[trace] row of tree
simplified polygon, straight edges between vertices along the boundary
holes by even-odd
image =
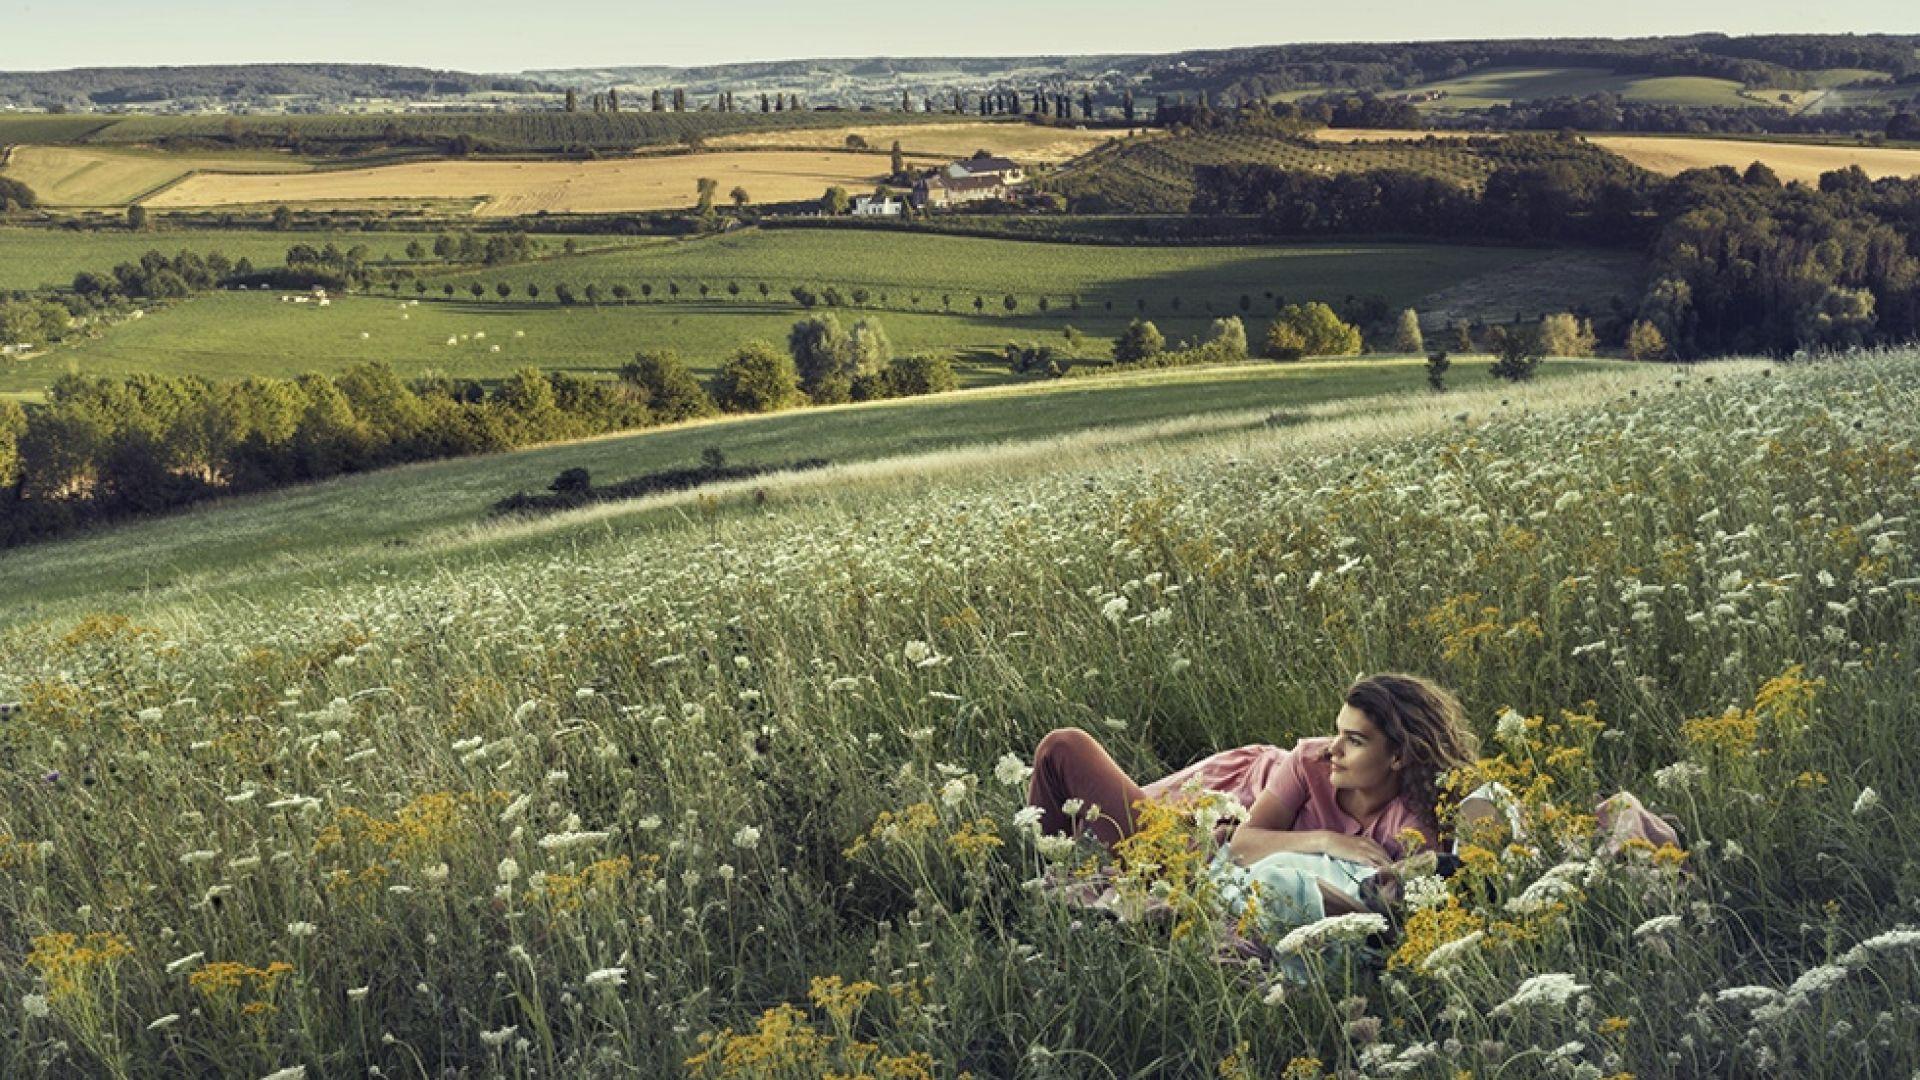
[[[706,386],[671,349],[641,353],[612,380],[525,368],[492,386],[440,377],[404,381],[387,364],[360,364],[333,378],[313,373],[293,379],[251,378],[233,383],[142,374],[122,380],[66,374],[52,384],[45,404],[29,407],[0,399],[0,547],[37,540],[89,523],[176,507],[219,494],[253,491],[407,462],[478,453],[731,412],[762,412],[797,405],[925,394],[956,388],[951,362],[943,356],[896,357],[879,322],[865,319],[847,331],[827,314],[796,323],[785,352],[763,341],[748,342]]]

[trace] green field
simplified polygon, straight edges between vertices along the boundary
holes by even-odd
[[[1599,93],[1613,94],[1628,102],[1693,106],[1754,106],[1759,103],[1742,95],[1742,84],[1732,80],[1693,76],[1654,76],[1617,73],[1603,69],[1570,67],[1535,69],[1511,68],[1488,69],[1455,78],[1410,86],[1405,92],[1445,91],[1446,97],[1421,105],[1435,110],[1478,109],[1520,101],[1564,97],[1583,97]]]
[[[694,462],[706,447],[719,447],[734,464],[766,464],[817,456],[844,463],[1013,441],[1043,440],[1093,429],[1160,423],[1203,414],[1237,417],[1235,426],[1259,429],[1265,414],[1242,416],[1248,410],[1295,410],[1321,404],[1417,391],[1426,384],[1418,361],[1383,360],[1249,365],[1117,375],[1099,379],[1040,382],[869,404],[801,409],[771,416],[727,418],[495,455],[420,464],[230,500],[174,516],[122,525],[87,536],[7,552],[0,559],[1,624],[44,617],[54,601],[95,602],[130,591],[238,588],[250,590],[282,575],[295,584],[314,580],[305,572],[315,559],[336,566],[349,552],[416,543],[444,531],[480,523],[490,502],[517,490],[540,490],[562,469],[582,465],[603,482]],[[1644,371],[1641,365],[1606,360],[1552,360],[1540,370],[1546,383],[1583,373]],[[1450,377],[1457,388],[1492,387],[1485,358],[1459,358]]]
[[[186,249],[203,254],[218,251],[236,261],[244,256],[260,267],[281,265],[289,247],[301,243],[319,248],[331,243],[345,249],[364,243],[375,260],[404,260],[406,244],[418,238],[430,250],[435,234],[400,232],[278,232],[259,230],[204,231],[152,230],[141,232],[0,227],[0,291],[40,289],[68,285],[79,271],[105,273],[121,262],[137,261],[146,252],[154,249],[170,256]]]
[[[1257,336],[1275,307],[1268,294],[1290,300],[1376,294],[1399,306],[1485,273],[1512,272],[1552,254],[1533,250],[1407,244],[1203,248],[1083,246],[883,232],[792,230],[639,245],[434,280],[427,300],[402,308],[415,295],[338,297],[328,308],[282,303],[276,295],[223,293],[187,301],[0,370],[0,393],[37,390],[68,369],[113,376],[148,371],[219,378],[340,370],[358,361],[385,360],[409,375],[433,370],[457,377],[493,378],[525,365],[610,373],[644,347],[678,348],[696,368],[712,372],[748,338],[783,342],[792,323],[806,314],[786,292],[797,283],[868,289],[874,310],[842,310],[843,321],[870,315],[883,321],[896,352],[955,352],[970,383],[999,379],[1005,369],[982,365],[1010,339],[1052,340],[1069,324],[1093,336],[1083,355],[1100,358],[1146,298],[1147,313],[1170,339],[1199,336],[1214,315],[1240,314],[1239,297],[1248,296],[1250,331]],[[581,295],[589,282],[600,285],[603,302],[564,307],[552,301],[553,286],[563,281]],[[643,282],[662,299],[671,280],[684,290],[678,302],[639,302]],[[629,287],[637,300],[624,306],[609,299],[616,283]],[[472,280],[488,286],[487,299],[474,303],[463,289]],[[514,285],[514,298],[502,303],[491,290],[499,280]],[[442,280],[459,285],[456,301],[441,298]],[[540,302],[524,299],[528,282],[542,284]],[[762,301],[755,283],[769,280],[770,299]],[[712,298],[699,303],[697,285],[705,281]],[[1016,296],[1016,313],[1005,313],[1003,297]],[[725,292],[728,281],[742,285],[738,299]],[[952,297],[953,313],[942,312],[941,296]],[[972,310],[975,296],[985,299],[984,313]]]

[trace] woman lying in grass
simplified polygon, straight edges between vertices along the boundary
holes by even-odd
[[[1367,908],[1381,886],[1392,886],[1400,875],[1380,873],[1413,849],[1438,851],[1440,841],[1438,802],[1441,780],[1450,770],[1473,762],[1477,745],[1454,694],[1415,675],[1389,673],[1360,678],[1347,689],[1333,736],[1301,739],[1291,751],[1260,745],[1230,749],[1144,787],[1135,784],[1090,735],[1077,729],[1057,729],[1042,740],[1036,752],[1027,802],[1041,810],[1041,832],[1092,835],[1111,848],[1134,833],[1139,821],[1137,802],[1172,800],[1194,787],[1233,794],[1248,809],[1209,868],[1226,889],[1238,892],[1257,882],[1262,922],[1269,932]]]

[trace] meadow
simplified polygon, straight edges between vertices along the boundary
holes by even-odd
[[[1521,272],[1551,255],[1535,250],[1390,244],[1269,247],[1144,247],[1085,246],[868,231],[771,230],[661,243],[638,243],[514,266],[429,277],[427,293],[338,297],[327,308],[281,303],[277,294],[225,292],[188,300],[0,369],[0,392],[38,391],[67,370],[117,375],[146,371],[224,378],[340,371],[356,362],[382,359],[408,376],[433,371],[456,377],[496,378],[525,365],[610,374],[642,348],[672,346],[701,372],[715,372],[742,343],[756,337],[782,344],[793,322],[808,314],[789,294],[796,284],[866,290],[867,309],[841,309],[841,319],[880,318],[897,353],[940,351],[954,354],[967,383],[1002,380],[1006,368],[994,359],[1008,341],[1034,339],[1064,347],[1063,331],[1069,324],[1091,336],[1074,354],[1099,360],[1140,307],[1170,339],[1199,336],[1214,316],[1245,313],[1253,334],[1262,331],[1278,297],[1293,300],[1378,294],[1396,306],[1488,274]],[[583,298],[587,284],[598,286],[601,302],[562,306],[553,299],[561,283]],[[404,247],[405,234],[364,234],[377,253]],[[630,303],[611,298],[616,284],[631,291]],[[504,281],[514,290],[506,301],[493,290]],[[476,282],[486,290],[479,302],[467,290]],[[542,289],[537,301],[527,297],[529,283]]]
[[[0,291],[32,290],[69,285],[76,274],[85,271],[103,274],[122,262],[137,261],[148,250],[158,250],[170,256],[186,249],[203,254],[218,251],[235,260],[245,257],[259,267],[282,265],[289,247],[303,243],[320,248],[332,243],[344,250],[364,244],[375,261],[405,262],[406,245],[417,240],[430,249],[436,233],[332,231],[279,232],[264,230],[82,230],[0,227]]]
[[[61,1075],[382,1074],[809,1076],[1457,1075],[1905,1075],[1919,1066],[1920,931],[1914,930],[1913,775],[1889,749],[1920,736],[1911,690],[1920,635],[1920,563],[1912,542],[1920,356],[1862,354],[1822,364],[1594,372],[1526,387],[1382,397],[1175,440],[1056,442],[849,468],[310,559],[300,587],[94,595],[90,606],[0,631],[0,696],[21,702],[0,733],[10,783],[0,909],[27,959],[0,970],[4,1071]],[[1461,875],[1420,885],[1379,970],[1352,961],[1350,922],[1320,924],[1285,945],[1308,979],[1220,956],[1214,906],[1176,833],[1120,885],[1173,898],[1169,922],[1123,922],[1060,904],[1043,883],[1091,853],[1036,841],[1017,815],[1028,753],[1050,727],[1087,726],[1143,777],[1217,747],[1324,732],[1354,671],[1420,670],[1459,690],[1485,743],[1480,769],[1521,791],[1526,843],[1468,845]],[[1689,847],[1595,852],[1587,808],[1621,785],[1683,821]]]
[[[1564,97],[1584,97],[1599,93],[1613,94],[1625,101],[1696,106],[1760,106],[1764,104],[1742,95],[1742,85],[1734,80],[1695,76],[1655,76],[1614,72],[1599,68],[1559,67],[1551,68],[1493,68],[1410,87],[1406,93],[1445,91],[1445,98],[1420,103],[1422,108],[1441,110],[1485,108],[1519,101]]]

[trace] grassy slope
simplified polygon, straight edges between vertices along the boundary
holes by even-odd
[[[25,183],[45,206],[111,207],[124,205],[196,171],[284,173],[310,171],[313,163],[287,155],[267,152],[223,152],[173,153],[132,148],[82,148],[58,146],[21,146],[14,149],[0,175]]]
[[[415,542],[430,532],[478,523],[493,500],[514,491],[540,489],[565,467],[584,466],[603,482],[690,463],[707,447],[720,447],[733,463],[772,463],[819,455],[841,463],[1000,441],[1044,439],[1096,427],[1156,422],[1199,413],[1293,408],[1340,399],[1417,390],[1425,384],[1417,361],[1360,361],[1179,371],[975,391],[906,401],[799,411],[768,417],[719,420],[493,456],[423,464],[233,500],[174,516],[130,524],[87,536],[0,554],[0,594],[10,597],[0,622],[36,619],[79,607],[125,607],[130,593],[153,588],[158,596],[178,596],[177,589],[244,587],[270,577],[296,583],[322,580],[372,550]],[[1602,361],[1553,361],[1542,370],[1547,378],[1632,365]],[[1488,386],[1484,361],[1456,360],[1453,386]]]
[[[1550,68],[1538,69],[1496,68],[1408,88],[1408,93],[1443,89],[1447,96],[1424,106],[1440,110],[1481,108],[1523,100],[1559,97],[1580,97],[1603,92],[1616,94],[1626,101],[1683,105],[1756,105],[1754,101],[1740,96],[1740,84],[1731,80],[1687,76],[1667,77],[1621,74],[1597,68]]]

